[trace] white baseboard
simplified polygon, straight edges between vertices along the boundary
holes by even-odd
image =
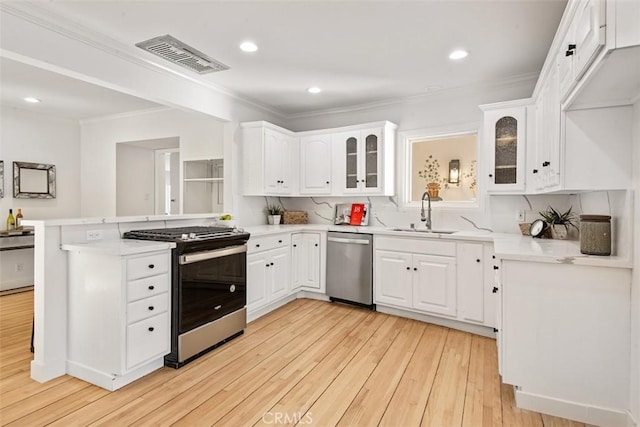
[[[638,427],[640,424],[630,411],[627,411],[627,427]]]
[[[296,298],[304,298],[317,300],[324,301],[330,301],[329,297],[325,294],[323,293],[319,293],[315,291],[308,291],[302,290],[297,293]]]
[[[518,408],[530,410],[598,426],[623,426],[628,425],[630,413],[610,408],[597,407],[578,402],[569,401],[525,392],[516,388],[514,392],[516,404]]]
[[[164,366],[164,355],[124,375],[116,375],[106,373],[76,362],[71,361],[67,361],[67,373],[70,375],[111,391],[116,390]]]
[[[433,316],[381,305],[377,303],[376,307],[376,311],[421,321],[447,327],[491,338],[495,338],[495,333],[493,332],[493,328],[489,327],[462,322],[453,319],[449,319]]]
[[[254,310],[247,310],[247,322],[251,322],[288,303],[296,299],[296,294],[291,294],[286,296],[275,301],[273,301],[264,306]]]

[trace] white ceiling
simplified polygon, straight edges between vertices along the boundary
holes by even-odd
[[[6,106],[15,107],[45,114],[76,120],[82,120],[159,107],[158,104],[48,71],[6,58],[0,56],[0,103]],[[23,99],[28,96],[38,98],[43,102],[36,104],[28,104]]]
[[[566,0],[532,0],[348,1],[183,1],[58,1],[41,4],[53,12],[131,48],[129,52],[205,82],[223,87],[239,95],[286,115],[346,108],[425,94],[428,88],[446,89],[464,86],[502,82],[535,76],[540,70],[566,4]],[[230,70],[199,76],[134,47],[136,43],[164,34],[170,34],[206,54],[230,66]],[[254,40],[260,48],[255,54],[240,52],[237,46],[246,39]],[[448,55],[454,48],[464,48],[470,52],[468,57],[458,62],[449,61]],[[306,89],[314,84],[325,90],[319,95],[307,94]]]

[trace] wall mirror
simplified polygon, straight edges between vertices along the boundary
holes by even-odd
[[[39,198],[43,199],[56,197],[56,172],[55,165],[24,162],[13,162],[13,171],[14,183],[13,198]]]

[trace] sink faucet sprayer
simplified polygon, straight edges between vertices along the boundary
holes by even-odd
[[[421,205],[422,203],[421,212],[421,221],[425,222],[426,220],[426,228],[430,231],[432,227],[431,214],[432,211],[431,206],[431,198],[428,192],[424,192],[421,199]],[[425,212],[424,205],[425,196],[427,197],[428,201],[428,208],[427,212],[428,212],[427,216],[425,216]]]

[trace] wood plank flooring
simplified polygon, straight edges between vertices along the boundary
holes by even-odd
[[[304,299],[297,300],[251,323],[242,336],[178,370],[163,368],[115,392],[110,392],[66,375],[41,385],[29,378],[31,355],[29,348],[32,318],[33,291],[0,297],[0,424],[12,426],[130,426],[245,426],[268,425],[363,426],[546,426],[584,426],[579,423],[515,408],[512,389],[500,383],[494,340],[434,325],[346,306]]]

